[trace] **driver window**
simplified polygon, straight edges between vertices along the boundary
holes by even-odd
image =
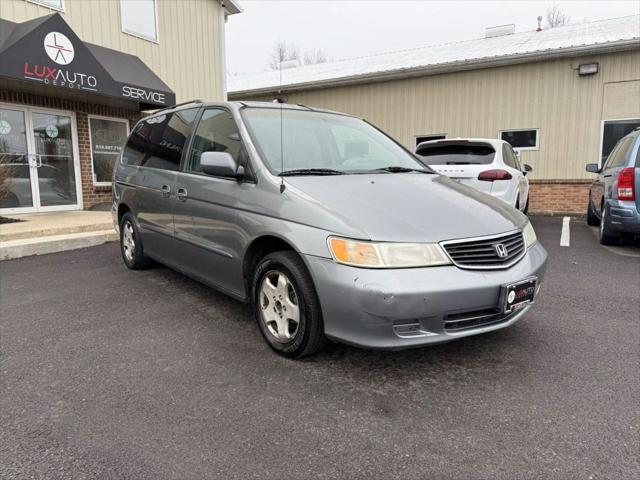
[[[190,154],[186,166],[186,170],[193,172],[201,172],[200,159],[202,153],[209,151],[226,152],[230,153],[239,164],[242,146],[238,129],[232,116],[228,111],[220,109],[209,109],[205,110],[199,123],[193,138]]]

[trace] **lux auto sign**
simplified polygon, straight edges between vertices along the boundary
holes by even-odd
[[[153,89],[115,80],[117,77],[125,79],[129,72],[116,70],[122,68],[118,60],[121,54],[127,68],[131,68],[129,56],[86,44],[76,39],[71,31],[67,32],[62,19],[57,25],[64,33],[56,29],[42,29],[40,35],[35,32],[26,36],[22,45],[13,45],[17,48],[3,52],[3,61],[0,70],[0,75],[7,75],[51,86],[109,95],[146,104],[165,106],[174,100],[173,92]],[[133,67],[145,67],[136,57]],[[110,52],[104,58],[105,52]]]
[[[93,91],[97,91],[98,83],[96,76],[90,74],[64,68],[53,66],[33,64],[28,61],[24,63],[23,72],[24,78],[32,80],[40,81],[48,85],[81,89]],[[65,66],[71,63],[75,56],[75,50],[73,45],[67,36],[59,32],[49,32],[44,39],[44,50],[49,58],[59,65]]]

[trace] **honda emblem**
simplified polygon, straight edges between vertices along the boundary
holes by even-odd
[[[508,251],[504,244],[499,243],[501,244],[497,244],[493,246],[499,258],[504,258],[508,255]]]

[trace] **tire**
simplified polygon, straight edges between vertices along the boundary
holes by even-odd
[[[600,224],[600,220],[597,216],[593,208],[593,206],[591,201],[590,199],[588,203],[587,216],[587,224],[591,226],[599,226]]]
[[[600,244],[605,245],[611,245],[617,243],[619,239],[619,236],[612,233],[610,228],[607,223],[606,218],[606,205],[603,204],[601,218],[600,223],[599,238]]]
[[[120,247],[123,260],[126,266],[130,269],[135,270],[139,270],[147,268],[151,261],[144,255],[142,241],[137,227],[131,213],[127,212],[122,217],[120,223]]]
[[[529,210],[529,197],[527,197],[527,200],[524,209],[521,211],[526,215],[527,215]]]
[[[281,355],[290,358],[300,358],[315,354],[325,346],[327,341],[325,336],[321,308],[312,279],[302,260],[294,251],[280,251],[269,254],[262,259],[254,272],[252,284],[252,304],[254,315],[263,336],[271,348]]]

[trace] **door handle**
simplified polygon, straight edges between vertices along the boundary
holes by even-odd
[[[176,195],[180,201],[186,201],[188,194],[187,190],[184,188],[179,188],[177,191]]]
[[[166,198],[170,197],[171,191],[171,187],[168,185],[162,185],[161,189],[162,195],[165,199]]]

